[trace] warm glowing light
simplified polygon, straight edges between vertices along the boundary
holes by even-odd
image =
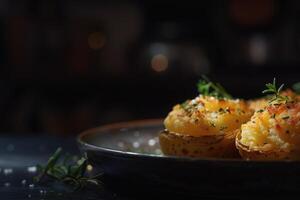
[[[90,48],[96,50],[103,48],[106,42],[106,39],[105,35],[101,32],[95,32],[91,33],[88,37],[88,43]]]
[[[93,169],[92,165],[87,165],[87,169],[86,167],[87,171],[91,172]]]
[[[168,59],[165,55],[159,54],[154,56],[153,57],[151,61],[151,66],[153,70],[157,72],[161,72],[165,71],[168,67]]]

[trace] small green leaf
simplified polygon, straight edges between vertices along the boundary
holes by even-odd
[[[58,148],[54,154],[50,157],[47,164],[45,168],[46,172],[49,168],[52,168],[56,163],[60,157],[61,156],[62,148]]]
[[[73,172],[73,176],[77,177],[81,177],[83,176],[85,171],[86,171],[87,164],[87,160],[85,158],[81,158],[81,159],[77,161],[77,165],[74,171]]]
[[[285,117],[282,117],[282,119],[289,119],[291,117],[287,116],[283,116]]]
[[[186,101],[180,104],[180,105],[183,109],[187,109],[186,108],[188,105],[188,101]]]

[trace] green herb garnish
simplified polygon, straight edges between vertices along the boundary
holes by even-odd
[[[202,76],[202,77],[201,81],[200,79],[197,85],[198,91],[201,94],[205,96],[212,96],[218,98],[225,98],[232,99],[232,96],[225,90],[223,86],[222,86],[218,83],[214,83],[209,80],[206,76]]]
[[[240,116],[241,112],[243,114],[245,114],[245,111],[239,108],[237,108],[237,110]]]
[[[271,118],[275,119],[276,115],[277,114],[272,114]]]
[[[74,190],[78,190],[83,188],[89,185],[93,185],[102,186],[102,182],[98,179],[102,176],[102,174],[98,174],[94,176],[88,176],[87,173],[88,163],[85,157],[80,158],[68,155],[62,155],[62,148],[58,148],[55,152],[49,159],[45,166],[37,165],[37,168],[39,173],[34,179],[35,182],[41,182],[47,180],[52,180],[64,183],[68,185],[73,187]]]
[[[282,119],[289,119],[291,117],[287,116],[283,116],[285,117],[282,117]]]
[[[227,126],[221,126],[220,129],[220,131],[222,131],[228,128]]]
[[[187,108],[188,110],[188,106],[190,101],[188,100],[187,100],[179,105],[181,106],[181,107],[186,110]]]
[[[210,126],[212,127],[216,127],[216,125],[212,122],[210,122]]]
[[[267,83],[266,86],[267,89],[263,91],[262,92],[262,93],[267,94],[267,93],[272,95],[274,96],[270,99],[269,103],[275,102],[277,103],[288,102],[289,98],[288,96],[284,96],[280,94],[281,91],[284,86],[284,84],[281,84],[278,89],[276,85],[276,80],[274,77],[273,82],[274,83]]]
[[[294,91],[298,94],[300,94],[300,82],[293,84],[293,86],[292,87]]]
[[[218,112],[221,114],[222,114],[226,113],[226,110],[222,108],[219,108]]]

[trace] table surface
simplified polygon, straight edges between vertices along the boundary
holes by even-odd
[[[40,200],[53,199],[58,200],[62,199],[83,200],[91,200],[95,199],[100,200],[117,200],[136,199],[160,199],[160,194],[154,194],[155,198],[151,192],[139,192],[139,188],[133,188],[128,185],[123,186],[134,192],[134,195],[127,195],[117,193],[108,188],[101,190],[94,188],[87,189],[76,192],[71,191],[62,185],[57,183],[53,183],[45,185],[37,184],[33,183],[33,177],[36,175],[32,167],[38,164],[44,164],[58,147],[62,147],[64,151],[73,154],[79,154],[75,138],[58,138],[41,135],[43,136],[0,136],[0,200],[20,200],[25,199]],[[241,196],[222,197],[213,195],[211,196],[204,196],[200,199],[240,199]],[[168,195],[168,199],[185,199],[184,197],[172,196]],[[286,197],[287,193],[280,196],[277,195],[271,198],[280,199]],[[241,194],[244,200],[249,194]],[[194,198],[188,197],[189,200]],[[262,195],[262,199],[266,198]]]
[[[27,137],[16,135],[10,136],[8,135],[0,137],[0,200],[21,200],[25,199],[30,200],[64,200],[68,199],[77,200],[111,200],[146,199],[154,199],[161,194],[142,191],[138,188],[131,187],[130,185],[126,185],[130,194],[126,194],[112,191],[112,189],[106,187],[104,182],[104,189],[94,188],[90,188],[78,191],[73,191],[59,183],[37,184],[33,182],[33,178],[36,174],[33,169],[38,164],[45,164],[50,156],[53,154],[58,147],[62,147],[64,152],[69,153],[72,155],[80,155],[79,149],[78,149],[75,137],[71,138],[50,137],[41,135],[37,136],[32,135]],[[171,199],[183,199],[180,197],[174,197]],[[210,197],[208,199],[216,199]]]
[[[95,199],[99,200],[104,199],[121,199],[116,194],[107,190],[99,191],[90,189],[77,192],[73,192],[62,186],[57,184],[39,185],[33,183],[33,177],[35,176],[34,167],[37,164],[45,163],[51,154],[59,147],[63,147],[63,151],[73,154],[79,154],[76,143],[75,138],[58,138],[46,136],[0,136],[0,199],[4,199],[8,200],[13,199],[19,200],[24,199],[76,199]]]

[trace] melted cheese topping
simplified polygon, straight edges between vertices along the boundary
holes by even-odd
[[[249,100],[248,102],[249,108],[253,110],[253,111],[257,111],[263,109],[268,105],[268,101],[270,101],[266,98],[259,98],[261,99]]]
[[[247,105],[243,100],[239,100],[219,99],[212,97],[208,97],[200,95],[196,98],[190,101],[184,105],[176,105],[166,118],[164,122],[165,126],[169,131],[187,135],[198,136],[224,134],[240,128],[241,125],[249,120],[252,114],[252,112]]]

